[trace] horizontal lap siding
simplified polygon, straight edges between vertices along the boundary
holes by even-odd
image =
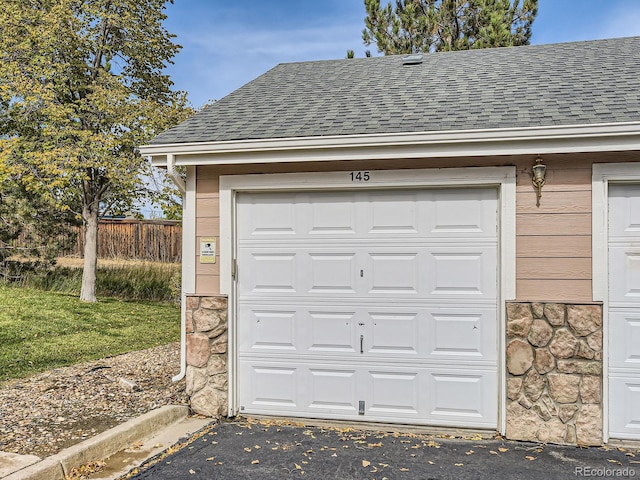
[[[438,159],[379,161],[328,162],[324,163],[248,165],[197,167],[196,233],[198,245],[201,237],[214,236],[219,240],[219,176],[233,174],[272,173],[419,168],[434,168],[515,165],[517,170],[516,245],[516,299],[524,301],[592,302],[591,269],[591,169],[593,162],[640,161],[640,155],[636,152],[628,153],[557,155],[546,155],[542,157],[547,166],[546,183],[543,188],[540,207],[536,207],[536,194],[531,183],[531,167],[535,160],[534,156],[521,157],[509,156],[492,158]],[[198,256],[196,266],[196,293],[206,295],[219,295],[220,276],[219,264],[200,264]]]
[[[220,264],[219,257],[220,249],[219,186],[218,175],[209,168],[197,167],[196,196],[196,293],[202,295],[218,295],[220,291]],[[201,237],[216,237],[217,253],[216,264],[200,264],[200,241]]]
[[[516,294],[519,301],[549,301],[588,302],[592,301],[591,224],[591,162],[585,159],[572,158],[544,157],[547,166],[546,179],[539,206],[536,206],[536,192],[531,183],[531,163],[522,163],[522,168],[518,169],[516,201],[516,230],[517,234],[516,251]]]

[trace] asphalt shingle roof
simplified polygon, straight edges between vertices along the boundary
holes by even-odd
[[[425,54],[421,64],[403,65],[402,56],[392,56],[280,64],[177,126],[157,136],[150,144],[160,144],[384,133],[417,132],[610,123],[640,121],[640,37],[556,44]]]

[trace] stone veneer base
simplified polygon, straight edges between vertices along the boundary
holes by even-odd
[[[227,333],[228,327],[227,306],[228,302],[226,297],[203,297],[191,296],[186,299],[185,321],[186,325],[186,392],[190,397],[190,405],[193,412],[206,416],[215,417],[227,415],[228,404]]]
[[[507,376],[506,435],[508,439],[575,445],[602,445],[602,337],[602,306],[549,303],[507,303],[507,331],[506,360]]]

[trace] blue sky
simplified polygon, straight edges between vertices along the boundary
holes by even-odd
[[[365,50],[370,49],[373,55],[377,54],[375,46],[364,47],[361,37],[365,14],[363,0],[177,0],[167,8],[168,19],[165,24],[169,32],[177,35],[176,42],[184,47],[168,70],[177,89],[188,91],[191,104],[198,107],[211,100],[217,100],[280,63],[287,62],[345,58],[347,49],[353,49],[358,57],[363,57]],[[533,27],[532,44],[539,44],[640,35],[640,0],[539,0],[539,12]]]

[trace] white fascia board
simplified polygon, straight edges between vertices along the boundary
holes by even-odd
[[[258,163],[344,160],[481,156],[640,150],[640,122],[610,124],[471,130],[435,132],[354,135],[195,143],[148,145],[139,148],[143,155],[152,157],[152,164],[160,166],[166,163],[166,155],[174,154],[178,165],[212,165]]]

